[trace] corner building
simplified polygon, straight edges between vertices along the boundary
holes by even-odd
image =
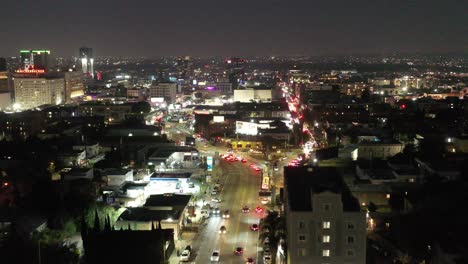
[[[286,201],[285,208],[287,231],[288,258],[287,263],[294,264],[366,264],[366,217],[365,212],[361,211],[358,200],[353,197],[336,169],[332,168],[285,167],[285,187]]]

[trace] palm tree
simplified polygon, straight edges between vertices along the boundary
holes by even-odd
[[[280,216],[277,211],[269,211],[268,215],[263,219],[261,232],[259,237],[262,242],[268,238],[268,244],[269,242],[271,252],[276,252],[276,251],[281,240],[284,240],[286,236],[286,228],[284,216]],[[272,254],[273,261],[275,258],[276,254]]]

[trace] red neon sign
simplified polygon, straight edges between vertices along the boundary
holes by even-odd
[[[21,73],[34,74],[45,73],[45,70],[43,69],[32,69],[30,70],[20,69],[15,71],[17,73]]]

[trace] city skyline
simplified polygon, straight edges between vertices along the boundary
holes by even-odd
[[[124,1],[111,1],[103,0],[98,2],[82,1],[75,3],[46,1],[39,3],[27,0],[21,3],[4,3],[3,8],[8,11],[0,19],[0,24],[8,25],[2,31],[9,41],[0,42],[0,56],[17,56],[20,48],[46,48],[52,50],[54,56],[69,56],[78,55],[77,49],[82,46],[93,47],[100,56],[176,56],[188,54],[195,56],[219,55],[259,56],[280,55],[288,56],[301,55],[314,55],[384,54],[398,52],[446,53],[466,51],[468,40],[466,29],[467,19],[458,1],[413,1],[409,2],[399,1],[373,3],[365,1],[322,3],[298,0],[293,2],[265,1],[235,5],[213,1],[204,1],[196,3],[185,1],[162,3],[143,1],[130,6]],[[24,14],[18,22],[17,13]]]

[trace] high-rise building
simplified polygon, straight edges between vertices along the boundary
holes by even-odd
[[[149,91],[150,98],[164,98],[164,101],[169,104],[175,102],[176,98],[177,88],[177,84],[172,82],[155,82],[150,86]]]
[[[244,82],[245,74],[245,67],[246,61],[243,59],[233,57],[235,58],[226,59],[225,62],[225,67],[226,65],[229,81],[229,82],[233,84],[234,89],[238,87],[238,85],[243,83]]]
[[[332,167],[285,167],[284,171],[286,200],[285,209],[287,231],[288,262],[296,264],[317,263],[339,264],[348,263],[366,263],[366,213],[360,210],[358,199],[354,198],[336,169]]]
[[[38,69],[42,69],[47,70],[49,66],[49,60],[50,50],[20,50],[21,66],[22,69],[27,70]]]
[[[0,58],[0,93],[7,92],[9,92],[8,81],[8,74],[7,70],[6,59],[4,58]]]
[[[177,71],[177,77],[180,79],[184,79],[184,80],[188,78],[192,75],[193,67],[193,63],[190,56],[186,56],[177,59],[176,69]]]
[[[4,72],[7,71],[7,65],[6,60],[5,58],[1,58],[0,56],[0,72]]]
[[[47,104],[60,104],[64,102],[65,94],[64,86],[65,88],[64,78],[57,76],[47,76],[42,72],[38,73],[30,72],[31,70],[27,72],[23,71],[18,71],[12,76],[14,77],[13,82],[15,97],[15,102],[13,106],[20,109],[28,109]]]
[[[83,96],[84,94],[83,73],[79,71],[69,71],[64,73],[64,78],[65,90],[64,88],[65,97],[64,101],[68,103],[69,102],[70,102],[75,98]]]
[[[84,47],[83,47],[79,49],[79,56],[81,63],[83,73],[88,76],[92,78],[94,78],[94,53],[92,48]]]

